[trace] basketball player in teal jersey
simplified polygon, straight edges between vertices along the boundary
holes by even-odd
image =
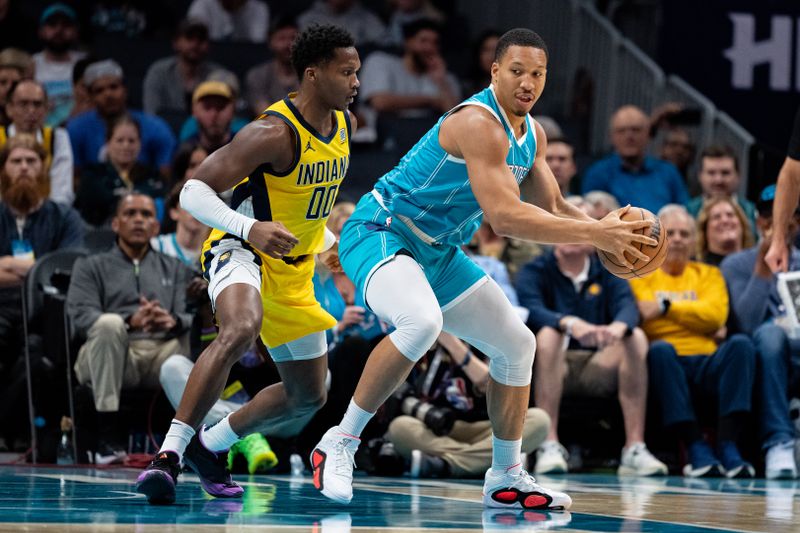
[[[625,222],[620,219],[625,207],[597,221],[565,202],[545,161],[546,139],[542,129],[528,114],[544,89],[547,70],[547,48],[542,39],[530,29],[514,29],[502,36],[497,45],[491,85],[449,111],[361,201],[342,231],[339,247],[340,260],[347,274],[363,292],[367,305],[381,318],[397,328],[373,350],[343,421],[326,433],[311,455],[315,487],[332,500],[347,504],[351,499],[353,459],[361,431],[378,408],[406,377],[419,358],[434,344],[442,328],[478,348],[490,358],[488,405],[493,431],[493,461],[485,477],[484,506],[517,509],[568,509],[572,503],[569,495],[541,487],[521,468],[520,449],[536,344],[534,335],[519,318],[499,287],[461,251],[485,217],[498,234],[539,242],[593,244],[631,267],[623,252],[636,259],[649,260],[634,244],[657,245],[655,240],[635,232],[651,225],[648,221]],[[520,182],[525,185],[525,203],[520,198]]]

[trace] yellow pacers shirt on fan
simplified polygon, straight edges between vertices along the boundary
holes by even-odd
[[[729,297],[723,276],[717,267],[690,261],[680,276],[673,276],[660,269],[645,277],[631,279],[630,284],[636,299],[640,301],[656,301],[663,298],[669,299],[671,303],[666,315],[645,321],[642,327],[650,341],[663,340],[673,345],[679,355],[709,355],[716,351],[717,346],[713,338],[714,333],[725,324],[728,314]]]
[[[308,124],[291,102],[292,94],[269,107],[258,119],[273,116],[284,121],[293,131],[295,142],[295,157],[292,165],[287,169],[274,170],[270,164],[263,164],[234,187],[230,206],[236,211],[260,221],[279,221],[300,241],[283,260],[273,259],[246,243],[245,247],[257,255],[262,280],[261,293],[264,304],[264,319],[261,332],[262,339],[268,347],[273,347],[334,326],[337,321],[325,311],[315,299],[312,280],[314,269],[313,255],[323,250],[325,224],[337,197],[340,185],[348,169],[350,154],[350,120],[347,112],[334,111],[331,131],[325,137]],[[203,267],[207,278],[214,273],[205,272],[210,266],[214,247],[226,239],[238,238],[214,228],[203,246]]]

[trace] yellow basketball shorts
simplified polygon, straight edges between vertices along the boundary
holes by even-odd
[[[208,292],[213,305],[226,287],[236,283],[246,283],[259,290],[263,304],[263,318],[261,328],[261,339],[268,348],[273,348],[315,333],[324,331],[336,325],[337,321],[316,300],[313,283],[314,265],[313,255],[306,256],[292,264],[269,257],[238,238],[227,235],[221,239],[207,241],[203,246],[202,263],[204,276],[209,282]]]

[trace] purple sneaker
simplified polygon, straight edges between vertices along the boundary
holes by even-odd
[[[227,452],[217,454],[207,449],[200,440],[199,435],[202,430],[197,432],[188,445],[184,457],[184,461],[199,476],[203,489],[212,496],[222,498],[240,498],[245,490],[231,479],[231,475],[227,468]]]
[[[137,492],[146,495],[149,503],[154,504],[174,504],[178,476],[181,470],[179,457],[174,452],[168,451],[158,454],[137,478],[136,487]]]

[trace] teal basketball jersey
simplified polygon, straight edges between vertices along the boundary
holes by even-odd
[[[472,236],[481,224],[483,213],[472,191],[465,161],[447,153],[439,144],[439,131],[442,123],[449,115],[466,106],[475,105],[488,110],[504,128],[509,140],[509,150],[506,161],[519,184],[532,168],[536,151],[536,140],[534,122],[528,114],[525,119],[526,131],[520,138],[516,138],[505,113],[497,101],[493,88],[490,86],[463,102],[441,117],[436,124],[418,141],[392,170],[379,179],[372,193],[381,205],[395,218],[406,225],[418,238],[429,244],[444,244],[458,246],[469,242]]]

